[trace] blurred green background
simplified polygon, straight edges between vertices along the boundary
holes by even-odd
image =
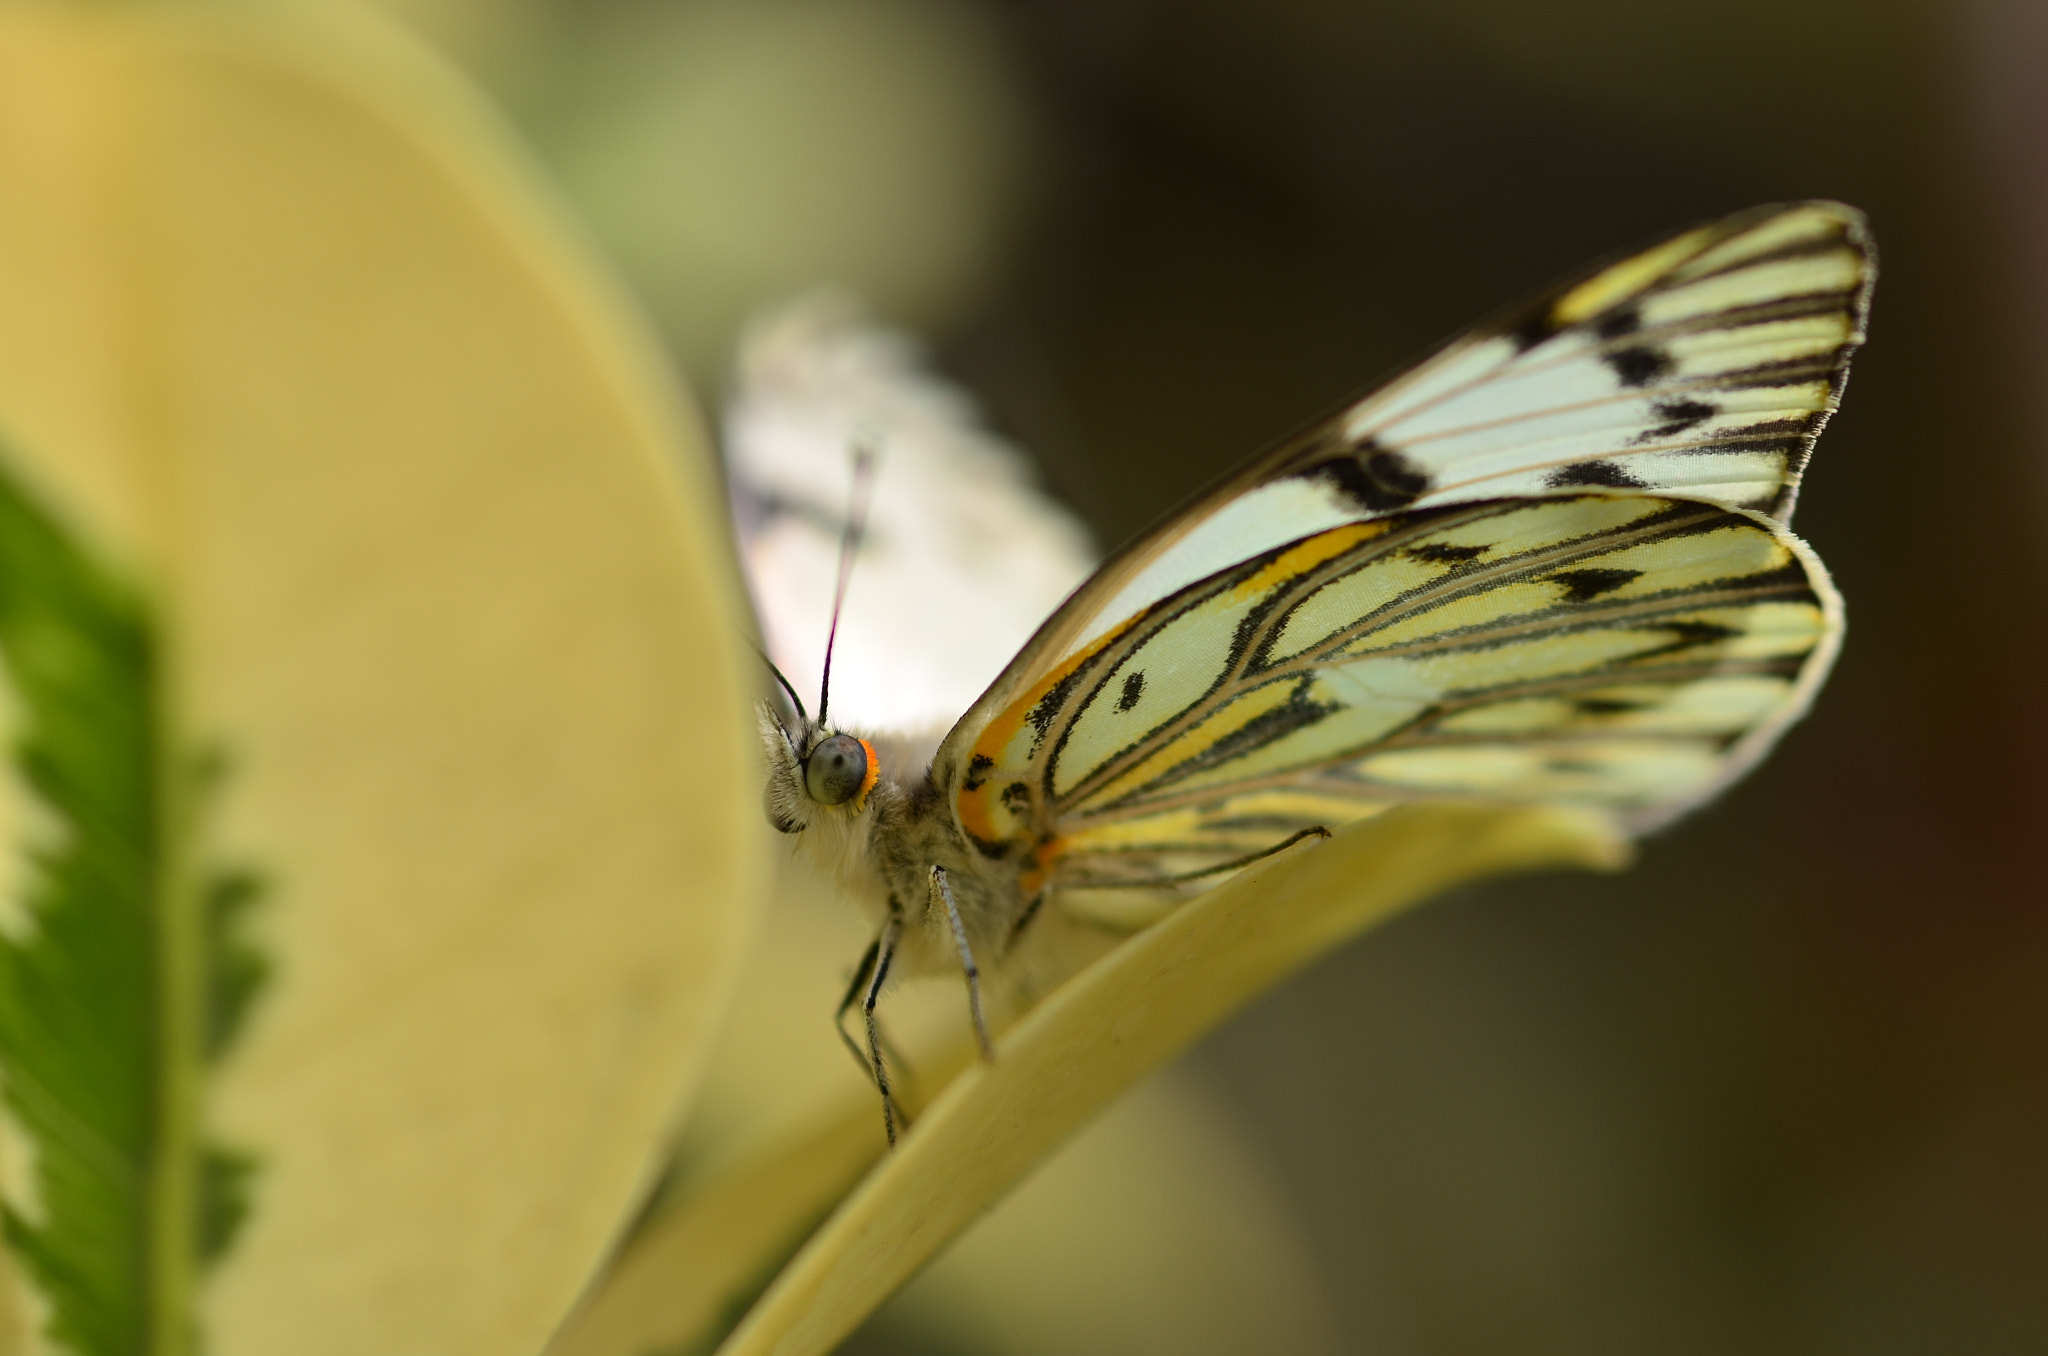
[[[943,367],[983,397],[993,422],[1041,458],[1047,482],[1113,545],[1219,472],[1478,317],[1594,257],[1694,220],[1772,199],[1837,196],[1871,213],[1883,258],[1871,339],[1810,473],[1797,524],[1834,569],[1850,606],[1849,647],[1814,715],[1737,793],[1652,842],[1629,875],[1522,882],[1445,901],[1354,944],[1239,1018],[1191,1058],[1288,1205],[1343,1351],[1383,1353],[2011,1353],[2048,1351],[2048,692],[2048,6],[2037,0],[1734,0],[1681,6],[1612,0],[1037,0],[563,0],[390,0],[496,93],[652,313],[707,401],[744,313],[819,282],[840,282],[935,342]],[[1015,1349],[1002,1335],[939,1337],[890,1308],[848,1350],[926,1354]]]

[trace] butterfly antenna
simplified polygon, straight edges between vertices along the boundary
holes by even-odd
[[[848,514],[842,539],[837,578],[822,672],[818,724],[825,725],[827,718],[832,658],[840,615],[853,564],[862,540],[872,496],[874,473],[874,434],[856,432]]]
[[[804,705],[790,681],[760,646],[754,645],[754,650],[776,681],[789,698],[800,720],[808,721]]]

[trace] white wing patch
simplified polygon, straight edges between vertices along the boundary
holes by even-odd
[[[1016,451],[978,426],[970,399],[924,370],[918,351],[905,337],[865,324],[848,302],[815,296],[757,320],[743,343],[725,423],[726,456],[746,571],[771,659],[810,697],[820,675],[849,491],[853,441],[864,436],[877,447],[876,478],[864,543],[851,577],[833,667],[833,706],[875,732],[937,736],[971,704],[1042,621],[1093,567],[1095,556],[1079,521],[1033,486],[1026,462]]]
[[[1343,436],[1351,442],[1362,442],[1389,424],[1431,408],[1448,399],[1465,394],[1512,363],[1522,350],[1511,338],[1474,336],[1460,339],[1404,377],[1355,405],[1343,417]]]
[[[1357,509],[1330,482],[1287,477],[1268,482],[1238,496],[1173,540],[1095,614],[1096,624],[1070,648],[1069,654],[1096,640],[1113,625],[1216,570],[1217,563],[1251,558],[1279,544],[1358,519]]]
[[[1605,486],[1651,493],[1679,492],[1786,518],[1812,440],[1835,405],[1848,358],[1860,340],[1872,266],[1859,218],[1834,205],[1810,204],[1693,231],[1606,270],[1525,315],[1511,334],[1466,341],[1342,415],[1342,433],[1358,454],[1381,462],[1380,497],[1414,507]],[[1687,472],[1674,453],[1694,463],[1734,458],[1728,467]]]
[[[1582,280],[1497,326],[1481,328],[1292,443],[1136,552],[1134,574],[1088,610],[1048,665],[1072,659],[1135,614],[1226,565],[1338,524],[1472,501],[1595,493],[1678,496],[1788,519],[1811,443],[1837,404],[1849,357],[1861,341],[1873,260],[1859,214],[1836,204],[1812,203],[1754,211],[1686,232]]]

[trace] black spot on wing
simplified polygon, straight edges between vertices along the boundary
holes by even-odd
[[[1643,575],[1641,570],[1609,568],[1588,568],[1560,572],[1549,576],[1549,580],[1565,587],[1564,603],[1576,603],[1590,601],[1624,586]]]
[[[1520,352],[1527,352],[1567,328],[1556,320],[1552,304],[1546,303],[1525,317],[1506,333]],[[1602,315],[1592,326],[1601,339],[1609,340],[1618,339],[1637,332],[1642,324],[1640,314],[1635,304],[1624,304]]]
[[[1614,463],[1595,460],[1571,464],[1555,469],[1546,476],[1544,484],[1549,488],[1585,487],[1646,488],[1646,483]]]
[[[962,785],[963,789],[969,791],[977,790],[985,784],[987,772],[995,766],[994,761],[986,755],[976,754],[970,759]]]
[[[1648,442],[1676,436],[1702,423],[1719,412],[1718,407],[1710,403],[1689,399],[1678,399],[1655,402],[1652,407],[1654,413],[1664,421],[1638,436],[1637,443]]]
[[[1329,480],[1348,498],[1368,512],[1385,512],[1402,509],[1430,491],[1433,482],[1425,469],[1401,453],[1367,440],[1351,455],[1341,456],[1316,464],[1306,473]]]
[[[1034,729],[1038,741],[1043,741],[1076,689],[1092,667],[1092,663],[1084,662],[1056,683],[1028,712],[1026,718]]]
[[[1028,785],[1022,781],[1013,781],[1005,787],[1001,795],[1002,803],[1014,813],[1021,813],[1028,809],[1031,803],[1031,795]]]
[[[1142,697],[1146,677],[1141,669],[1130,673],[1124,680],[1115,708],[1119,712],[1127,712],[1134,708]]]
[[[1559,329],[1552,316],[1552,308],[1548,302],[1528,313],[1506,331],[1506,335],[1515,346],[1518,353],[1525,353],[1541,344],[1557,333]]]
[[[1601,338],[1610,340],[1620,338],[1638,331],[1641,323],[1639,311],[1634,305],[1618,307],[1601,318],[1596,325],[1596,331]]]
[[[1574,708],[1582,714],[1597,716],[1623,714],[1644,709],[1645,703],[1625,699],[1588,697],[1579,699],[1573,703]]]
[[[1460,546],[1443,543],[1426,543],[1408,549],[1406,554],[1429,563],[1454,565],[1468,562],[1486,553],[1489,548],[1485,546]]]
[[[1624,386],[1643,387],[1669,373],[1674,365],[1670,355],[1663,350],[1651,345],[1638,344],[1606,354],[1604,359]]]

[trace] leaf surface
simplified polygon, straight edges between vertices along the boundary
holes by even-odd
[[[834,1207],[860,1163],[874,1160],[882,1147],[871,1093],[860,1109],[834,1104],[809,1122],[678,1194],[637,1231],[549,1356],[642,1356],[649,1351],[718,1351],[721,1356],[823,1356],[1054,1148],[1143,1074],[1174,1056],[1269,986],[1351,936],[1444,890],[1501,873],[1562,868],[1615,869],[1627,858],[1628,846],[1604,816],[1563,810],[1436,803],[1401,807],[1244,871],[1129,939],[1061,986],[999,1038],[994,1064],[919,1054],[919,1071],[967,1067],[940,1088],[897,1147]],[[732,1306],[781,1269],[722,1345]],[[830,1215],[784,1266],[806,1221]]]
[[[538,1350],[648,1183],[730,987],[760,884],[758,807],[729,788],[754,776],[726,551],[699,441],[659,365],[488,119],[444,70],[364,15],[197,6],[0,10],[0,459],[103,590],[22,640],[54,594],[20,572],[0,583],[0,651],[22,784],[0,818],[13,850],[52,843],[10,887],[0,1051],[10,1097],[5,1179],[18,1258],[17,1346],[40,1328],[78,1352],[510,1353]],[[130,923],[121,947],[71,941],[59,911],[32,917],[36,889],[69,880],[68,851],[90,879],[89,927]],[[128,1036],[82,1048],[54,1024],[81,1006]],[[59,1129],[85,1115],[128,1136],[95,1166],[66,1166],[106,1137]],[[36,696],[34,645],[55,646],[57,704]],[[16,514],[0,491],[0,564],[15,565]],[[15,961],[31,947],[62,951],[25,972]],[[44,1118],[22,1108],[64,1077]]]
[[[1452,885],[1520,869],[1619,866],[1628,849],[1604,817],[1555,809],[1422,804],[1402,807],[1250,869],[1176,910],[1055,991],[1001,1038],[995,1063],[973,1065],[947,1087],[898,1147],[833,1214],[720,1349],[723,1356],[804,1356],[826,1352],[1099,1107],[1282,977],[1349,936]]]

